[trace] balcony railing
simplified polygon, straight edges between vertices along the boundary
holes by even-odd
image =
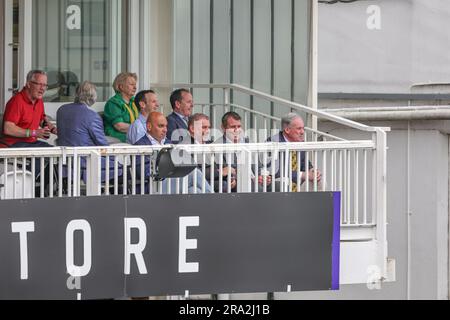
[[[155,160],[162,146],[125,146],[64,148],[60,147],[41,149],[0,149],[0,199],[9,199],[128,195],[188,193],[273,192],[341,192],[341,241],[374,241],[378,244],[377,259],[382,275],[386,274],[387,251],[386,232],[386,129],[370,127],[282,99],[235,85],[183,85],[170,86],[223,89],[224,102],[218,105],[203,104],[201,111],[220,114],[233,109],[242,115],[248,132],[254,132],[247,129],[263,129],[263,134],[253,136],[250,143],[240,144],[179,145],[173,146],[175,153],[182,151],[190,155],[198,168],[188,177],[163,181],[155,180]],[[304,112],[309,116],[330,121],[351,129],[364,132],[369,135],[371,139],[351,141],[311,128],[308,142],[296,143],[260,143],[264,134],[270,135],[270,129],[277,131],[276,125],[280,119],[242,106],[231,104],[229,98],[231,89],[243,93],[285,106],[287,112],[293,110]],[[299,159],[304,158],[304,163],[321,172],[322,176],[320,181],[316,178],[309,182],[302,182],[299,164],[295,169],[292,162],[294,154]],[[250,128],[249,119],[254,118],[253,123],[263,123],[263,128]],[[236,176],[224,175],[224,171],[235,172]],[[272,181],[264,179],[271,175]],[[235,189],[233,179],[237,180]],[[322,141],[317,141],[320,136]]]

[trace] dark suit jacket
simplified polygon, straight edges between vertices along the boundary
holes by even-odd
[[[219,186],[219,164],[217,159],[216,158],[216,162],[214,170],[215,170],[215,185],[214,187],[216,192],[218,192]],[[232,154],[230,166],[235,169],[237,169],[237,157],[235,153],[233,156]],[[224,134],[223,136],[216,140],[215,143],[221,144],[225,144],[229,143]],[[223,156],[223,167],[228,166],[229,158],[230,157],[225,154]],[[228,187],[227,183],[228,177],[224,177],[223,180],[223,191],[226,191]],[[250,138],[246,137],[244,139],[244,143],[249,143],[249,139]],[[237,188],[231,190],[232,192],[236,192]],[[255,172],[255,168],[253,168],[253,172]],[[253,183],[252,186],[253,188]]]
[[[153,145],[150,139],[146,135],[143,137],[134,144],[135,145]],[[166,139],[164,145],[172,144],[172,142],[168,139]]]
[[[267,139],[267,142],[271,142],[288,143],[285,139],[283,134],[281,131],[280,133]],[[305,172],[305,152],[303,151],[299,153],[301,158],[300,161],[300,170],[301,172]],[[278,165],[276,165],[276,169],[275,171],[276,173],[275,178],[280,178],[280,160],[278,160]],[[295,171],[296,172],[292,172],[292,181],[296,182],[297,180],[297,172]],[[278,159],[284,159],[285,154],[284,152],[280,152],[278,156]],[[313,167],[311,162],[309,162],[309,169],[312,169]],[[268,162],[268,167],[272,166],[272,162]]]
[[[146,156],[144,161],[144,165],[145,167],[144,172],[145,178],[146,178],[150,177],[151,173],[151,162],[150,157]],[[134,145],[139,145],[146,146],[153,145],[150,139],[146,135],[137,141]],[[141,157],[139,156],[140,157],[136,157],[136,177],[141,180]],[[166,145],[171,144],[173,143],[168,139],[167,138],[164,144]]]
[[[58,135],[57,146],[108,146],[104,131],[103,122],[100,116],[96,112],[89,108],[85,104],[73,103],[64,105],[58,109],[57,113]]]
[[[188,129],[186,123],[174,112],[168,116],[167,117],[168,125],[167,136],[171,141],[173,138],[173,144],[177,144],[184,140],[188,135],[187,129]],[[179,131],[180,136],[179,139],[174,139],[173,134],[176,130],[180,130],[178,129],[183,129],[183,131],[181,135]]]

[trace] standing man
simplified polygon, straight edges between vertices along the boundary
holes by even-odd
[[[46,140],[50,138],[50,133],[57,134],[57,128],[50,122],[45,114],[44,108],[43,97],[45,92],[48,87],[47,78],[47,74],[41,70],[33,70],[28,73],[25,86],[21,91],[9,100],[6,106],[3,121],[3,129],[4,141],[9,147],[16,148],[24,148],[53,147],[44,141],[37,140],[42,139]]]
[[[187,131],[188,127],[188,118],[192,115],[193,109],[193,98],[191,93],[186,89],[178,89],[171,94],[170,101],[173,111],[174,112],[167,117],[168,123],[168,128],[167,137],[175,143],[179,143],[188,137]]]
[[[135,122],[131,124],[127,134],[127,143],[134,144],[147,134],[147,118],[151,112],[155,112],[159,109],[159,104],[158,99],[156,93],[152,90],[144,90],[139,92],[136,96],[134,101],[136,105],[140,110],[139,116]]]

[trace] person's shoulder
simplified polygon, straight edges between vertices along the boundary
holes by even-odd
[[[270,137],[265,141],[267,142],[283,142],[284,139],[282,139],[282,133],[278,133]]]
[[[135,143],[133,144],[136,145],[151,145],[151,142],[145,134],[144,136]]]
[[[25,100],[23,96],[23,91],[21,91],[17,93],[8,100],[6,104],[6,108],[19,104],[25,103]]]
[[[176,116],[177,117],[175,113],[173,112],[171,113],[166,117],[168,121],[169,120],[172,121],[176,120]]]
[[[222,144],[226,143],[226,138],[225,140],[224,136],[222,136],[220,137],[213,142],[210,143],[217,144]]]

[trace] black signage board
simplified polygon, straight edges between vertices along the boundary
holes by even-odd
[[[0,299],[96,299],[166,295],[302,291],[319,290],[337,290],[339,286],[339,239],[340,193],[319,193],[212,194],[204,195],[163,195],[119,197],[97,197],[0,201]]]

